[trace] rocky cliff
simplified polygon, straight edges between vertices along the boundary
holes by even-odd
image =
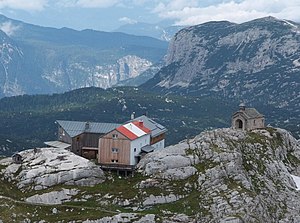
[[[165,149],[148,154],[139,164],[139,171],[149,177],[182,183],[181,194],[186,199],[182,199],[182,210],[190,210],[197,222],[300,222],[300,195],[290,173],[300,176],[300,143],[296,140],[285,130],[268,128],[268,129],[245,132],[237,131],[230,129],[219,129],[203,133],[191,139]]]
[[[0,29],[0,61],[1,65],[0,72],[0,97],[4,95],[10,96],[11,95],[18,94],[22,94],[24,93],[21,86],[20,87],[19,81],[17,77],[16,72],[18,70],[22,67],[23,61],[24,63],[23,53],[19,46],[3,32]]]
[[[271,17],[267,17],[240,24],[236,24],[228,22],[210,22],[182,29],[175,36],[171,42],[169,48],[167,55],[167,63],[154,78],[148,81],[144,86],[151,89],[168,93],[172,92],[184,94],[204,95],[216,95],[227,99],[242,100],[253,103],[260,103],[266,105],[274,105],[279,108],[289,108],[293,109],[300,105],[299,96],[300,70],[300,28],[299,24],[285,20],[281,20]]]

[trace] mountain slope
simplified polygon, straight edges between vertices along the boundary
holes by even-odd
[[[30,94],[62,92],[84,87],[95,86],[105,88],[110,87],[120,81],[137,76],[146,70],[154,63],[158,62],[165,54],[168,43],[149,37],[142,37],[120,33],[112,33],[89,30],[78,31],[66,28],[59,29],[37,26],[10,19],[0,15],[0,28],[10,35],[3,44],[9,44],[9,41],[13,41],[22,54],[22,58],[14,57],[11,62],[14,68],[6,69],[6,73],[0,70],[0,80],[7,77],[14,80],[15,85],[9,92],[2,90],[1,94],[8,96],[26,93]],[[3,57],[9,57],[8,52],[1,50]],[[5,81],[0,81],[0,87],[5,88]]]
[[[288,21],[279,20],[272,17],[267,17],[240,24],[235,24],[228,22],[210,22],[195,26],[183,29],[176,34],[170,45],[167,56],[167,63],[154,78],[145,83],[145,88],[167,93],[175,92],[175,93],[199,95],[218,95],[227,99],[229,98],[264,105],[274,105],[279,108],[285,108],[291,111],[300,106],[299,86],[300,82],[300,31],[299,24]]]
[[[22,88],[18,82],[18,77],[17,72],[21,69],[24,62],[23,52],[17,44],[3,32],[0,29],[0,65],[1,63],[0,72],[0,97],[5,95],[9,96],[14,94],[15,93],[20,94],[24,93],[22,90]]]

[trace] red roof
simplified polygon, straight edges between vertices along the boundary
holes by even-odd
[[[151,130],[144,126],[144,125],[142,121],[133,121],[132,123],[142,130],[146,133],[148,134],[151,133]]]
[[[144,126],[143,122],[141,121],[135,121],[130,123],[117,127],[119,128],[115,129],[125,136],[131,140],[134,140],[144,135],[151,133],[151,130]]]
[[[118,131],[124,135],[131,140],[134,140],[139,137],[133,133],[123,126],[121,126],[116,129]]]

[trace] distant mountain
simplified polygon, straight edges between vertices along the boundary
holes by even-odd
[[[168,23],[163,23],[151,24],[147,23],[137,22],[138,23],[129,24],[125,24],[114,31],[119,32],[141,36],[148,36],[162,40],[166,41],[170,41],[172,38],[180,29],[184,28],[184,26],[178,26],[172,25]]]
[[[168,52],[165,66],[150,80],[141,87],[165,93],[179,93],[185,95],[210,96],[214,95],[227,99],[266,106],[274,106],[289,112],[290,118],[285,122],[293,122],[295,115],[299,117],[300,97],[300,25],[291,21],[281,20],[271,17],[267,17],[240,24],[236,24],[228,22],[210,22],[186,28],[178,32],[171,43]]]
[[[15,93],[20,94],[24,93],[22,88],[19,87],[18,80],[22,80],[26,81],[26,77],[22,76],[18,79],[17,71],[21,71],[24,64],[24,56],[22,51],[16,43],[16,42],[9,38],[4,32],[0,30],[0,65],[1,63],[0,72],[0,98],[6,95],[10,95]]]
[[[66,28],[59,29],[37,26],[10,19],[4,16],[0,15],[0,29],[4,31],[0,33],[0,40],[3,46],[0,48],[2,68],[0,68],[0,96],[9,96],[27,93],[32,94],[62,92],[84,87],[93,86],[107,88],[125,79],[136,77],[146,70],[154,63],[158,62],[165,55],[168,43],[149,37],[144,37],[120,33],[113,33],[90,30],[78,31]]]

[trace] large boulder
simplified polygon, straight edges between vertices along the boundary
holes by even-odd
[[[14,181],[19,189],[25,190],[28,189],[41,190],[55,185],[62,184],[70,185],[91,186],[103,182],[105,179],[104,173],[100,167],[88,160],[64,149],[52,148],[43,148],[39,149],[31,149],[23,151],[19,153],[22,157],[22,163],[20,164],[13,163],[9,158],[1,161],[1,165],[8,165],[2,171],[5,178],[10,181]]]

